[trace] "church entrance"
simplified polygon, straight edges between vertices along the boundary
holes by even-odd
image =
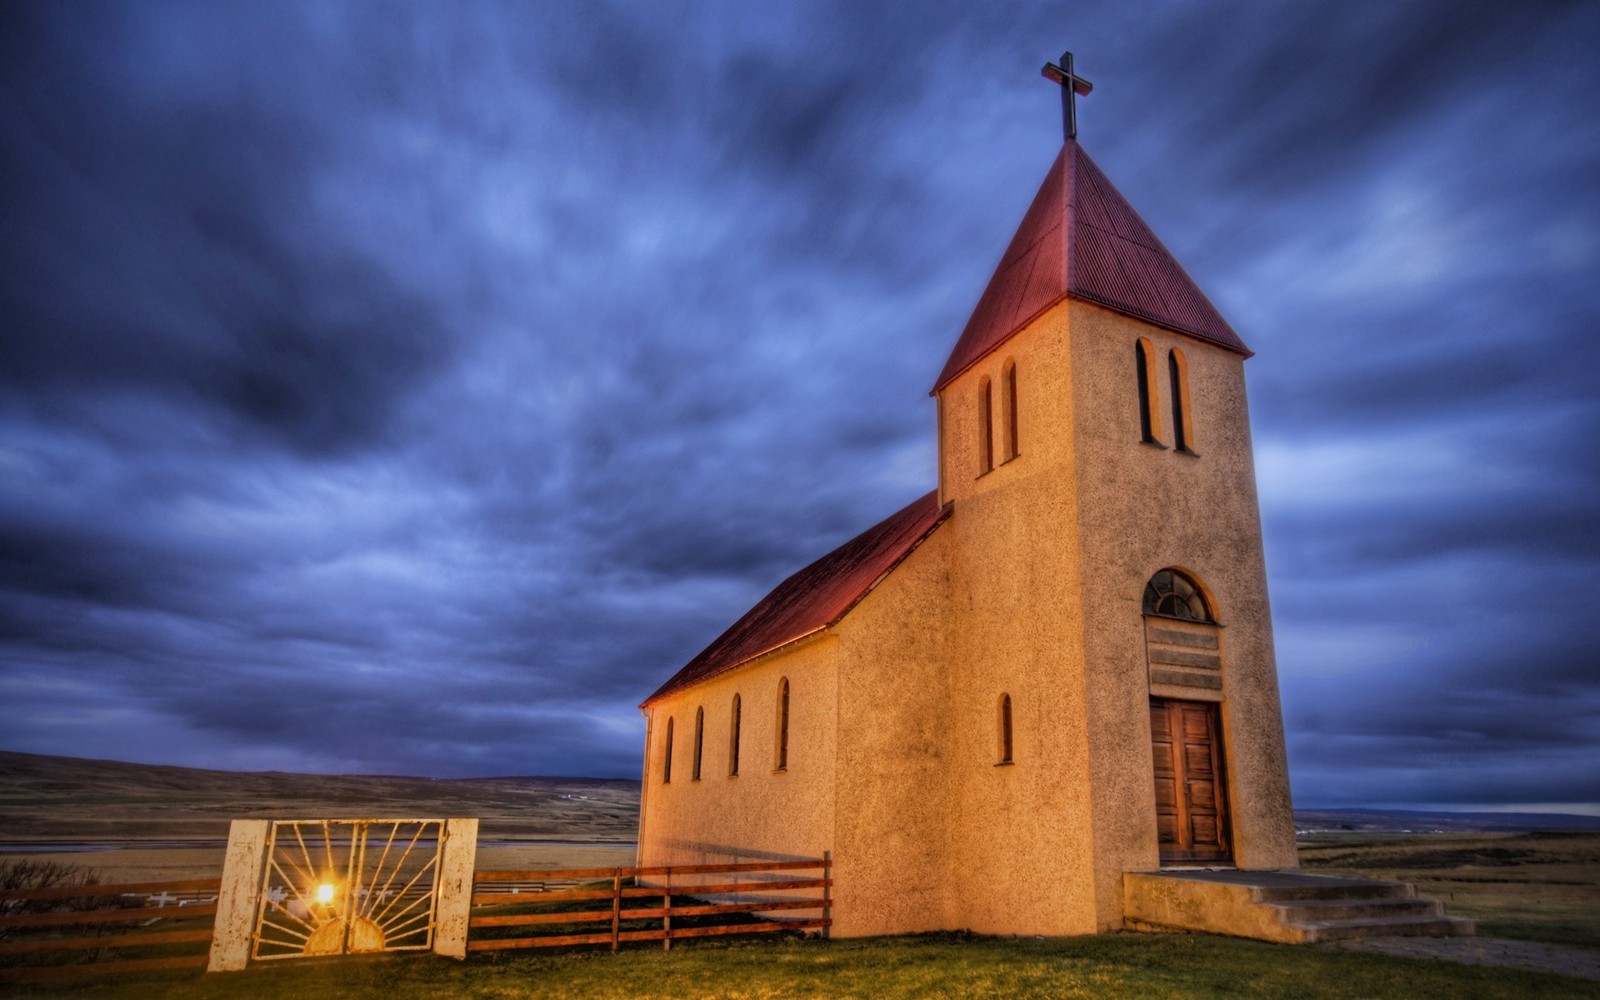
[[[1150,708],[1156,801],[1161,864],[1231,863],[1222,753],[1219,704],[1152,698]]]

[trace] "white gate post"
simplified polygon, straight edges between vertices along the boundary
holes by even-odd
[[[256,920],[269,821],[265,820],[233,820],[230,828],[207,971],[238,971],[246,967]]]
[[[460,959],[465,959],[467,945],[479,820],[475,818],[453,818],[446,820],[438,875],[436,921],[433,950],[437,954]]]

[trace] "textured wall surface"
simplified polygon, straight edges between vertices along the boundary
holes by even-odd
[[[1058,306],[943,388],[941,490],[956,510],[945,526],[951,548],[951,718],[957,801],[951,817],[951,884],[960,902],[954,926],[987,933],[1084,933],[1096,930],[1090,845],[1087,718],[1081,664],[1082,636],[1073,435],[1074,399],[1065,306]],[[978,417],[983,377],[1000,387],[1006,364],[1017,365],[1019,456],[980,476]],[[1003,693],[1013,697],[1014,764],[998,766],[997,703]],[[995,391],[997,440],[1004,429],[1003,393]]]
[[[814,857],[833,849],[838,637],[825,636],[681,691],[657,703],[651,713],[641,809],[640,862],[644,865],[690,864]],[[776,771],[777,702],[780,678],[790,680],[790,724],[788,768]],[[741,695],[742,713],[739,775],[729,776],[729,742],[732,698]],[[701,780],[692,780],[695,709],[706,709]],[[667,718],[675,721],[671,783],[662,783],[662,762]]]
[[[1297,865],[1245,393],[1243,359],[1237,354],[1170,333],[1087,303],[1071,302],[1071,315],[1081,536],[1085,623],[1084,661],[1088,686],[1095,810],[1095,844],[1099,907],[1106,926],[1115,926],[1122,890],[1121,872],[1158,868],[1142,603],[1143,586],[1160,568],[1181,568],[1204,586],[1221,629],[1223,745],[1235,862],[1242,867],[1293,867]],[[1133,346],[1141,335],[1155,348],[1162,448],[1140,442]],[[1188,360],[1193,457],[1169,447],[1173,441],[1167,351],[1176,346]]]

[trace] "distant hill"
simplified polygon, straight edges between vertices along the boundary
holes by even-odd
[[[1475,833],[1554,831],[1600,831],[1600,817],[1570,814],[1419,811],[1374,809],[1296,809],[1295,814],[1297,829],[1308,832],[1360,831],[1366,832]]]
[[[233,818],[426,818],[474,815],[482,820],[481,835],[487,840],[554,840],[628,843],[636,838],[640,788],[634,780],[545,777],[462,779],[352,775],[325,776],[280,772],[234,772],[0,751],[0,842],[94,842],[130,840],[214,841],[223,839]],[[1521,832],[1539,830],[1600,830],[1600,817],[1548,814],[1464,813],[1363,809],[1302,809],[1295,812],[1297,828],[1304,831],[1419,832]]]
[[[464,779],[347,775],[329,776],[276,772],[234,772],[0,751],[0,842],[92,842],[122,840],[213,840],[225,838],[233,818],[428,818],[472,815],[482,820],[481,835],[487,839],[632,842],[636,837],[640,792],[637,780],[531,777]]]

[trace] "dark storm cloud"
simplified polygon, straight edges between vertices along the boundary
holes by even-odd
[[[355,256],[319,228],[309,209],[316,164],[332,155],[328,123],[290,119],[255,89],[266,81],[242,79],[245,99],[219,107],[214,93],[174,94],[114,67],[129,59],[125,38],[61,37],[61,25],[22,23],[7,35],[4,167],[7,239],[0,286],[13,318],[0,378],[70,409],[72,397],[133,392],[159,397],[179,408],[214,407],[237,425],[239,436],[316,455],[369,444],[387,434],[395,401],[447,355],[449,340],[427,302],[406,290],[372,261]]]
[[[1260,355],[1248,366],[1296,795],[1305,803],[1593,802],[1600,682],[1584,631],[1594,570],[1600,385],[1583,356],[1595,322],[1600,149],[1582,113],[1600,79],[1593,5],[1170,4],[1133,17],[1116,5],[521,5],[10,4],[0,14],[0,309],[0,621],[9,747],[221,766],[447,774],[636,774],[642,726],[634,705],[776,582],[933,486],[933,417],[925,394],[1054,152],[1056,99],[1037,67],[1069,43],[1097,89],[1079,106],[1085,144]]]

